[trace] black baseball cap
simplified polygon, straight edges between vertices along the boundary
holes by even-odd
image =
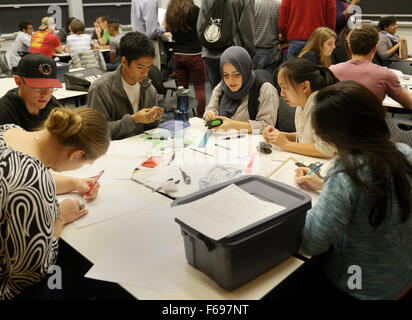
[[[22,57],[17,67],[17,75],[23,78],[26,83],[30,86],[34,88],[62,88],[62,84],[60,82],[57,78],[57,66],[55,61],[49,57],[45,55],[38,53],[31,53],[33,54],[28,54]]]

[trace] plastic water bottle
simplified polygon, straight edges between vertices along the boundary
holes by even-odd
[[[185,122],[189,121],[189,115],[188,111],[189,105],[189,95],[190,91],[189,89],[185,89],[183,86],[179,86],[177,92],[177,120],[180,120]]]

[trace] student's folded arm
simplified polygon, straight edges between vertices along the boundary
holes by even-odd
[[[262,86],[260,90],[258,112],[255,120],[249,120],[249,122],[252,132],[255,130],[260,130],[261,133],[268,125],[274,127],[275,127],[277,119],[279,103],[279,98],[276,90],[270,83],[266,82]]]
[[[315,146],[315,144],[306,144],[294,142],[290,142],[286,145],[282,147],[283,150],[308,156],[312,157],[325,158],[329,158],[332,156],[323,153],[318,150]]]
[[[324,182],[320,196],[317,202],[307,215],[304,228],[302,233],[301,250],[305,253],[312,256],[324,253],[329,250],[331,245],[339,244],[343,239],[345,230],[350,220],[352,199],[351,198],[349,178],[342,173],[339,173],[332,176]]]
[[[402,89],[398,95],[394,96],[388,95],[402,105],[405,108],[412,109],[412,93],[404,89]]]
[[[119,120],[112,120],[111,113],[111,108],[114,106],[109,106],[105,101],[98,91],[92,85],[88,93],[87,102],[88,106],[102,113],[105,117],[108,120],[112,139],[118,139],[122,138],[126,136],[131,132],[135,131],[137,125],[143,128],[143,124],[136,124],[134,123],[130,114],[126,114]]]
[[[394,54],[390,52],[391,47],[388,44],[384,38],[380,38],[379,42],[378,40],[377,50],[377,54],[378,54],[380,58],[385,59],[389,58]]]
[[[217,116],[219,113],[219,97],[222,93],[222,91],[219,83],[213,90],[208,104],[205,109],[204,116],[208,113],[210,112],[214,112]]]

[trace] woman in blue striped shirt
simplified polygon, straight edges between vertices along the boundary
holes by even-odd
[[[328,172],[324,181],[314,175],[304,176],[310,169],[296,169],[296,182],[312,189],[321,189],[321,195],[318,201],[308,214],[302,236],[301,250],[309,255],[323,255],[323,269],[332,286],[353,297],[360,299],[394,299],[402,297],[411,288],[412,280],[412,149],[406,144],[392,142],[381,103],[374,94],[357,82],[345,81],[320,90],[316,98],[316,104],[312,116],[312,124],[316,134],[327,143],[336,146],[339,156]]]

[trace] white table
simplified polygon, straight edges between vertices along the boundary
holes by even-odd
[[[57,100],[62,101],[68,99],[74,99],[84,97],[88,94],[84,91],[65,90],[65,85],[64,83],[62,84],[63,88],[58,88],[55,92],[54,90],[53,95]],[[4,78],[0,79],[0,97],[4,96],[8,91],[12,89],[17,87],[14,78]]]
[[[303,264],[303,260],[291,257],[282,263],[235,290],[230,292],[223,289],[207,276],[187,263],[184,271],[184,275],[179,287],[176,291],[168,291],[121,283],[119,284],[138,299],[155,299],[159,300],[186,299],[200,299],[204,300],[213,299],[260,299],[264,296]],[[105,249],[118,237],[122,235],[121,225],[127,226],[134,225],[141,214],[154,212],[159,208],[169,206],[172,201],[166,197],[154,192],[145,187],[128,180],[117,180],[113,186],[125,187],[147,205],[145,208],[105,221],[79,229],[73,224],[66,226],[63,231],[62,238],[75,249],[94,264],[105,252]],[[307,163],[319,161],[319,159],[299,155],[281,151],[275,151],[266,158],[275,159],[272,166],[276,167],[281,164],[281,160],[292,156],[298,160]],[[142,138],[138,136],[122,140],[135,148],[144,143]],[[203,119],[191,118],[191,128],[205,130]],[[127,158],[127,156],[105,155],[113,164],[116,160]],[[150,169],[143,172],[139,179],[145,182]],[[323,166],[322,171],[324,173],[331,161],[322,160],[328,165]],[[184,250],[182,237],[182,250]]]

